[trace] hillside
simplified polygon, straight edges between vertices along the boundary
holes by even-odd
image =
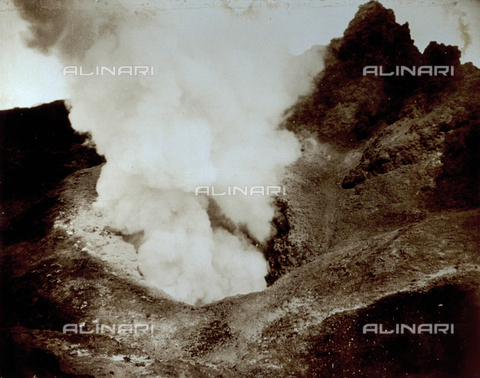
[[[76,133],[72,128],[68,116],[69,112],[64,102],[60,100],[30,108],[17,108],[9,110],[0,111],[0,191],[3,211],[0,216],[0,224],[4,243],[14,239],[19,240],[33,235],[39,227],[30,222],[24,223],[28,217],[33,218],[37,217],[42,218],[43,212],[52,204],[44,198],[49,191],[53,189],[68,175],[78,170],[98,165],[104,161],[96,152],[89,135]],[[17,235],[18,228],[30,227],[30,235]]]
[[[433,41],[422,54],[414,45],[407,25],[397,25],[393,12],[373,1],[361,6],[342,38],[332,40],[326,50],[324,70],[315,78],[313,90],[285,113],[283,127],[295,132],[303,144],[303,155],[285,174],[286,196],[277,198],[278,215],[273,222],[278,232],[267,244],[264,251],[269,263],[268,288],[262,292],[240,295],[202,306],[186,305],[147,285],[138,268],[135,235],[124,235],[110,228],[91,207],[97,196],[95,188],[101,168],[99,156],[55,184],[67,171],[55,176],[48,190],[36,199],[5,198],[5,208],[15,208],[3,229],[1,284],[1,377],[197,377],[396,377],[467,378],[480,377],[478,354],[480,347],[480,153],[480,70],[469,63],[461,65],[459,49]],[[398,77],[362,76],[365,65],[443,65],[454,66],[454,77]],[[363,333],[366,324],[382,324],[384,330],[394,330],[397,324],[454,324],[454,332],[387,334]],[[90,332],[96,325],[147,324],[153,327],[153,332],[73,334],[62,334],[64,324],[84,324]],[[15,153],[31,156],[24,145]],[[28,173],[27,177],[38,184],[38,178]],[[40,137],[57,140],[51,133]],[[21,135],[12,138],[20,144]]]
[[[325,70],[315,79],[316,84],[314,92],[301,99],[288,113],[288,117],[283,126],[297,133],[304,142],[304,157],[293,166],[286,182],[292,194],[281,205],[287,215],[290,232],[275,239],[268,253],[273,263],[282,271],[288,270],[288,266],[296,266],[327,251],[335,245],[368,238],[443,211],[476,208],[480,202],[479,116],[480,84],[480,71],[470,63],[460,65],[458,48],[432,42],[421,55],[410,37],[408,26],[395,24],[393,12],[372,1],[362,7],[345,32],[344,37],[333,41],[328,48]],[[422,65],[447,65],[455,67],[455,75],[451,77],[434,76],[398,77],[363,76],[362,68],[368,65],[385,66],[403,65],[412,66],[412,61]],[[356,50],[346,53],[354,45]]]

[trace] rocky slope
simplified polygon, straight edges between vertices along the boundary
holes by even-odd
[[[72,129],[68,116],[69,112],[63,100],[30,108],[17,108],[9,110],[0,111],[0,173],[1,197],[3,208],[0,218],[3,241],[9,241],[16,238],[15,226],[35,213],[41,218],[42,214],[49,205],[43,198],[49,191],[53,189],[68,175],[78,170],[97,165],[105,160],[96,153],[88,134],[78,134]],[[20,240],[25,236],[20,234]],[[30,231],[35,234],[35,229]]]
[[[90,206],[96,197],[95,186],[101,166],[78,170],[20,215],[12,214],[4,239],[1,276],[1,377],[288,377],[480,377],[480,297],[479,120],[480,72],[475,66],[459,63],[459,50],[433,42],[422,55],[414,45],[407,26],[396,25],[393,13],[374,1],[362,6],[342,38],[332,41],[327,52],[324,71],[315,79],[315,90],[287,112],[284,126],[295,132],[304,142],[303,156],[286,175],[287,196],[278,198],[277,234],[264,249],[271,268],[267,281],[271,284],[265,291],[226,299],[208,305],[192,306],[177,302],[160,291],[147,286],[136,266],[135,236],[124,236],[108,228]],[[363,65],[399,65],[446,64],[455,66],[455,77],[387,78],[362,75]],[[396,324],[439,324],[454,324],[454,333],[390,334],[363,333],[364,324],[383,324],[384,329],[393,330]],[[122,333],[62,334],[63,325],[85,323],[85,330],[95,330],[95,325],[142,324],[153,325],[153,332]]]

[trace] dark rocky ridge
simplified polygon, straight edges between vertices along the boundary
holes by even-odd
[[[76,133],[72,128],[68,116],[69,111],[62,100],[30,108],[17,108],[9,110],[0,111],[0,137],[2,141],[0,154],[1,160],[1,192],[4,200],[14,199],[18,197],[27,196],[39,191],[48,191],[54,187],[69,174],[77,170],[97,165],[104,161],[101,157],[97,155],[95,149],[83,144],[89,139],[89,135]]]
[[[294,199],[281,200],[289,227],[303,231],[278,234],[270,243],[266,253],[273,269],[269,277],[270,283],[294,266],[298,266],[327,251],[335,244],[359,232],[365,236],[394,228],[407,222],[425,218],[430,214],[451,209],[477,208],[480,203],[480,162],[479,158],[480,106],[480,70],[470,63],[459,65],[460,52],[457,47],[431,42],[422,55],[410,39],[408,24],[401,26],[395,23],[393,12],[384,8],[379,2],[371,1],[361,7],[342,38],[333,40],[327,48],[326,67],[315,79],[315,88],[311,94],[300,99],[296,105],[288,111],[288,117],[283,126],[295,132],[302,138],[313,137],[321,146],[323,158],[328,151],[330,160],[318,162],[301,160],[295,164],[293,169],[301,173],[292,181],[285,181],[299,188]],[[391,67],[397,65],[454,65],[454,76],[387,77],[363,76],[362,69],[367,65]],[[302,203],[312,202],[315,213],[298,202],[298,195],[303,196]],[[363,233],[356,225],[362,224]]]
[[[394,66],[451,65],[458,67],[460,52],[457,48],[432,42],[421,55],[410,36],[408,24],[402,25],[397,24],[392,10],[385,9],[380,3],[372,1],[360,7],[355,19],[351,21],[342,38],[333,39],[327,49],[325,60],[325,68],[315,79],[314,92],[302,98],[290,111],[285,127],[297,132],[301,129],[317,132],[322,141],[329,141],[339,146],[349,148],[368,138],[385,123],[390,124],[398,120],[407,99],[418,93],[435,94],[463,78],[448,79],[444,77],[412,76],[399,77],[393,76],[383,77],[363,76],[363,68],[367,66],[383,66],[385,72],[391,72]]]
[[[72,129],[68,116],[69,112],[63,100],[28,108],[18,108],[0,111],[0,191],[3,211],[0,217],[0,224],[2,232],[2,242],[8,244],[27,239],[33,239],[44,236],[45,225],[42,219],[45,212],[51,207],[55,200],[46,194],[54,188],[66,177],[77,170],[92,167],[106,161],[103,157],[98,155],[87,134],[79,134]],[[29,234],[25,235],[24,229],[29,229]]]
[[[0,216],[3,243],[9,243],[27,238],[34,238],[41,235],[44,227],[41,220],[43,214],[53,204],[52,199],[46,198],[48,192],[57,186],[68,175],[78,170],[94,166],[104,162],[104,158],[98,155],[91,143],[89,135],[76,133],[72,128],[68,116],[69,112],[64,101],[59,100],[54,102],[30,108],[16,108],[8,110],[0,111],[0,187],[1,199],[4,210]],[[30,229],[30,235],[24,235],[23,229]]]
[[[270,287],[263,292],[229,298],[204,306],[191,306],[178,302],[147,286],[136,271],[134,248],[103,224],[92,209],[100,166],[78,170],[49,192],[35,211],[20,216],[39,225],[38,237],[30,238],[31,228],[23,226],[2,251],[1,287],[0,372],[3,377],[114,377],[359,377],[390,377],[469,378],[480,377],[478,354],[480,346],[480,210],[478,206],[478,115],[480,71],[470,64],[456,66],[453,80],[410,79],[406,82],[359,76],[360,65],[376,57],[387,63],[392,50],[406,59],[424,60],[440,51],[458,63],[457,49],[432,43],[422,55],[412,44],[407,27],[395,24],[392,12],[373,2],[362,6],[343,37],[331,43],[324,73],[317,77],[315,91],[292,109],[285,126],[295,131],[304,142],[304,155],[286,174],[287,196],[278,198],[279,215],[274,222],[279,234],[269,242]],[[155,325],[154,335],[64,335],[61,331],[64,323],[130,324],[133,320]],[[390,330],[396,324],[455,323],[455,334],[387,335],[362,334],[363,324],[380,323]],[[365,39],[373,47],[364,54],[354,46]]]

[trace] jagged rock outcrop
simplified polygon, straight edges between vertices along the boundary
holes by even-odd
[[[353,146],[370,136],[385,123],[390,124],[399,119],[399,113],[404,106],[404,101],[417,92],[434,93],[445,88],[452,80],[444,77],[416,76],[381,76],[363,75],[363,68],[369,66],[382,66],[386,73],[394,71],[395,66],[445,65],[458,67],[460,54],[458,48],[431,43],[421,55],[410,36],[408,24],[402,25],[397,24],[392,10],[385,9],[379,2],[372,1],[361,6],[355,18],[351,21],[342,38],[332,40],[327,49],[325,60],[326,67],[315,80],[315,88],[312,94],[301,99],[297,105],[293,108],[285,127],[292,130],[306,129],[317,133],[322,140],[331,142],[339,146]]]
[[[69,174],[77,170],[100,164],[103,160],[92,147],[85,144],[90,136],[77,133],[72,129],[68,116],[69,112],[63,100],[30,108],[18,108],[0,111],[0,137],[2,141],[0,147],[2,196],[5,201],[34,194],[39,191],[50,190]]]
[[[327,251],[335,244],[360,234],[364,237],[400,226],[407,222],[423,219],[432,213],[449,209],[474,208],[478,206],[480,193],[478,149],[479,117],[480,71],[470,63],[459,65],[459,48],[431,42],[422,54],[415,47],[409,35],[408,25],[401,26],[395,23],[392,11],[373,1],[362,6],[342,38],[334,40],[327,49],[326,68],[316,79],[316,89],[291,109],[284,126],[302,136],[313,136],[319,144],[310,153],[317,157],[300,160],[293,168],[301,173],[287,183],[298,188],[295,196],[283,201],[287,219],[292,230],[289,234],[279,235],[271,242],[267,254],[272,265],[271,280]],[[370,65],[390,67],[397,65],[446,65],[454,67],[454,76],[433,76],[399,77],[363,76],[361,68]],[[304,199],[298,202],[298,194]]]

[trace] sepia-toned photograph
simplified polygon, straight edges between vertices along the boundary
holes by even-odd
[[[272,377],[325,378],[480,378],[480,29],[480,0],[0,0],[0,378],[267,378]]]

